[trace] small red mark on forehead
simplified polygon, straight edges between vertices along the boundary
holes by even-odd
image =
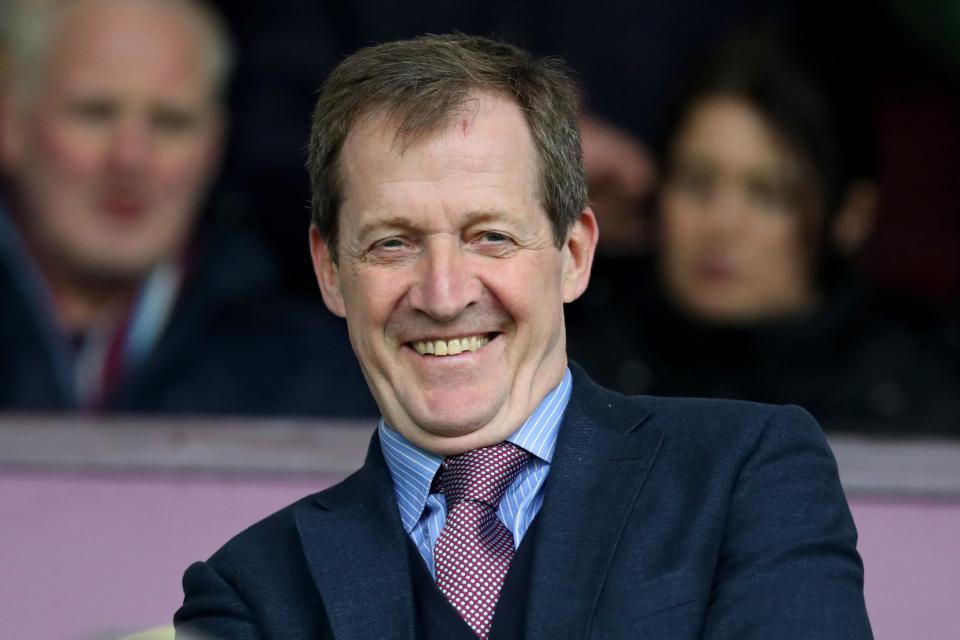
[[[469,119],[463,117],[462,122],[462,132],[465,137],[469,131],[470,125]]]

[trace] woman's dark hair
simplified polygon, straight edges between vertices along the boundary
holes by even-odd
[[[832,220],[841,205],[848,187],[858,178],[872,177],[870,142],[863,106],[848,88],[838,65],[828,68],[822,52],[793,35],[780,30],[765,28],[741,32],[725,40],[679,91],[668,114],[657,147],[662,176],[668,174],[671,148],[693,109],[706,99],[714,97],[731,97],[742,99],[754,109],[811,173],[818,213],[811,240],[814,260],[820,263],[821,271],[837,259],[828,240]]]

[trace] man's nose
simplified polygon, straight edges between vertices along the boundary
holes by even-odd
[[[142,170],[150,160],[152,148],[152,141],[148,125],[135,119],[128,119],[117,122],[113,133],[109,150],[108,162],[114,170],[124,173],[135,173]]]
[[[429,240],[419,261],[416,280],[409,294],[411,306],[438,321],[444,322],[454,320],[469,306],[478,299],[482,288],[472,266],[471,256],[467,254],[457,238],[443,237]]]

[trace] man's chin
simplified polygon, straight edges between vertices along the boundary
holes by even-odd
[[[156,260],[147,261],[140,259],[123,260],[117,259],[109,261],[103,260],[101,255],[98,260],[91,257],[76,257],[67,261],[73,279],[83,286],[94,289],[121,289],[139,286],[160,261]]]
[[[458,412],[449,412],[415,415],[409,417],[410,423],[405,436],[423,449],[444,456],[459,454],[469,450],[487,446],[503,441],[512,431],[497,421],[495,412],[464,411]]]
[[[460,454],[468,451],[493,445],[503,441],[511,434],[502,432],[488,424],[483,428],[463,433],[448,434],[423,433],[419,435],[424,439],[416,444],[425,450],[443,456],[448,456]]]

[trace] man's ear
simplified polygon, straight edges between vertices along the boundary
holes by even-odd
[[[314,270],[324,301],[329,310],[337,316],[345,317],[345,307],[340,285],[338,268],[334,260],[333,252],[331,248],[315,226],[311,226],[309,236],[311,256]]]
[[[228,115],[221,109],[217,107],[211,116],[210,130],[207,134],[208,138],[206,149],[205,170],[209,179],[213,179],[222,166],[229,130],[231,123]]]
[[[0,167],[8,171],[13,171],[19,163],[22,151],[25,123],[21,122],[20,113],[11,90],[0,87]]]
[[[588,206],[580,215],[573,225],[569,233],[565,244],[562,248],[562,284],[563,302],[568,303],[574,301],[584,292],[588,284],[594,255],[599,235],[598,225],[594,214]]]

